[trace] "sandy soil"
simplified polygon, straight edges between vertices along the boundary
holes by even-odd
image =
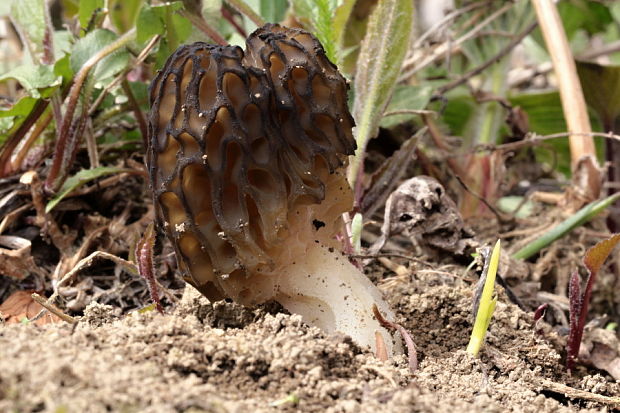
[[[51,324],[41,327],[17,324],[0,326],[0,412],[248,412],[294,411],[313,412],[505,412],[540,412],[607,411],[619,407],[620,385],[604,374],[582,368],[571,377],[567,375],[560,356],[564,338],[559,337],[545,325],[539,335],[532,330],[532,318],[501,296],[481,358],[472,358],[465,350],[471,329],[471,287],[460,280],[401,279],[382,286],[403,325],[412,333],[417,345],[420,362],[418,372],[410,373],[405,357],[400,356],[388,362],[381,362],[343,336],[326,334],[301,322],[298,316],[285,314],[272,305],[252,310],[226,302],[212,303],[188,290],[179,304],[162,315],[153,311],[119,316],[119,310],[107,305],[90,304],[79,324]]]

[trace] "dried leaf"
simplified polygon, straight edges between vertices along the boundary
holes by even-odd
[[[7,298],[0,306],[0,312],[5,318],[5,324],[11,324],[20,323],[37,315],[43,308],[40,304],[36,303],[31,297],[32,291],[16,291]],[[51,323],[63,322],[60,318],[55,315],[48,313],[46,313],[43,317],[35,321],[34,324],[39,326]]]
[[[18,249],[10,249],[0,248],[0,276],[6,276],[20,280],[31,274],[44,275],[42,270],[37,266],[31,253],[31,246],[28,240],[28,244]]]
[[[587,251],[583,261],[584,264],[594,277],[597,274],[607,258],[616,245],[620,242],[620,234],[616,234],[608,239],[601,241]]]

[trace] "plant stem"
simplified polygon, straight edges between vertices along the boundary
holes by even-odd
[[[226,4],[227,3],[239,12],[249,18],[256,26],[261,27],[266,23],[263,18],[256,13],[244,0],[226,0]]]
[[[574,59],[556,6],[553,0],[532,0],[543,36],[549,52],[558,82],[558,86],[565,118],[570,132],[576,132],[587,133],[592,132],[581,84],[578,78]],[[569,141],[573,170],[577,165],[578,160],[585,156],[596,157],[595,148],[593,139],[583,136],[570,135]]]
[[[220,45],[227,45],[228,43],[225,38],[218,33],[214,28],[212,28],[202,16],[187,12],[186,10],[181,10],[180,13],[183,17],[187,18],[194,26],[205,34],[210,38],[216,43]]]
[[[136,32],[135,27],[122,35],[117,40],[106,46],[86,61],[75,77],[68,96],[66,109],[62,124],[58,130],[57,137],[58,135],[52,166],[45,182],[45,190],[52,193],[58,190],[66,178],[66,173],[62,172],[67,170],[72,166],[67,164],[67,161],[72,161],[72,155],[75,151],[75,146],[80,139],[70,139],[70,132],[74,124],[74,116],[81,91],[90,72],[100,60],[123,47],[135,38]]]

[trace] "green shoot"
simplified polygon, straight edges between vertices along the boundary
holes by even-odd
[[[620,197],[620,193],[616,193],[604,199],[595,201],[585,206],[570,217],[518,251],[511,256],[515,259],[527,259],[577,227],[587,222],[618,200]]]
[[[489,264],[483,289],[471,337],[466,351],[474,356],[478,354],[483,342],[487,331],[497,302],[497,298],[494,294],[494,289],[500,254],[500,240],[498,240],[489,259]]]
[[[351,243],[355,254],[361,254],[361,235],[363,227],[362,216],[360,213],[356,213],[353,218],[351,224]]]

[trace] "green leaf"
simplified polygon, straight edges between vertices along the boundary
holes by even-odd
[[[131,171],[130,169],[115,167],[98,167],[92,169],[79,171],[77,174],[67,179],[64,183],[58,194],[48,202],[45,208],[45,212],[48,213],[62,200],[75,190],[85,184],[93,180],[106,175],[116,174]]]
[[[151,6],[145,3],[140,11],[136,25],[137,27],[137,41],[142,43],[148,40],[154,35],[159,34],[163,36],[160,42],[157,56],[158,68],[170,54],[176,48],[189,37],[193,30],[192,25],[187,19],[179,15],[177,11],[183,9],[182,1],[166,2],[167,3],[157,6]]]
[[[0,110],[0,143],[3,143],[7,137],[9,135],[19,127],[25,118],[33,109],[35,105],[39,100],[28,96],[22,98],[8,109],[4,110]]]
[[[260,15],[268,22],[279,22],[283,20],[287,10],[288,6],[288,0],[260,0]]]
[[[546,135],[566,132],[567,128],[560,99],[558,92],[545,92],[541,93],[529,93],[513,96],[509,98],[511,105],[518,106],[527,114],[529,123],[530,131],[534,132],[540,135]],[[571,160],[568,139],[555,139],[545,143],[545,145],[535,147],[534,151],[539,162],[544,162],[550,165],[555,165],[555,169],[567,176],[571,176]],[[594,130],[601,130],[600,121],[593,113],[590,119],[591,123]],[[603,154],[604,142],[600,140],[596,142],[597,148],[597,153]]]
[[[104,0],[81,0],[79,3],[79,12],[78,16],[81,28],[86,28],[91,20],[96,10],[104,8]]]
[[[136,24],[137,30],[137,42],[143,43],[150,39],[153,36],[159,34],[163,34],[165,29],[164,23],[160,15],[149,4],[144,4],[140,11]]]
[[[26,96],[19,100],[9,108],[5,110],[0,110],[0,118],[20,116],[24,116],[28,115],[33,108],[36,103],[39,99]]]
[[[503,212],[514,214],[516,218],[520,218],[521,219],[526,218],[532,214],[534,209],[534,203],[528,200],[526,201],[523,196],[504,196],[497,201],[497,207]]]
[[[108,0],[109,16],[114,25],[121,33],[125,33],[135,26],[137,17],[144,0]]]
[[[344,60],[351,50],[351,48],[345,46],[345,35],[352,12],[358,0],[344,0],[341,5],[339,5],[335,11],[332,23],[333,28],[337,59],[337,63],[340,67],[344,65]]]
[[[11,4],[11,21],[18,27],[22,40],[24,40],[34,63],[45,62],[46,47],[50,47],[52,35],[51,26],[47,24],[49,21],[49,17],[45,0],[13,0]]]
[[[355,132],[358,148],[354,159],[349,170],[350,183],[354,181],[368,140],[376,136],[383,113],[392,95],[403,60],[407,51],[413,25],[413,2],[409,0],[383,0],[377,4],[368,21],[367,32],[362,44],[357,64],[357,72],[354,83],[355,99],[353,110],[353,115],[357,125]]]
[[[429,102],[433,91],[433,87],[429,85],[411,86],[413,85],[397,85],[385,113],[400,110],[421,110],[425,108]],[[397,125],[414,119],[416,115],[412,114],[407,114],[403,115],[391,115],[382,118],[380,126],[384,128],[390,128]]]
[[[168,26],[167,29],[169,33],[172,29],[176,32],[176,36],[179,43],[175,48],[186,40],[193,31],[193,27],[190,21],[180,15],[176,13],[172,15],[172,27]]]
[[[594,63],[584,62],[577,62],[577,70],[583,89],[585,98],[589,106],[595,110],[603,123],[604,130],[613,130],[615,121],[620,115],[620,66],[605,66]]]
[[[580,29],[586,30],[589,34],[593,34],[604,31],[607,25],[613,21],[610,11],[605,5],[594,1],[584,0],[573,0],[558,2],[558,10],[561,17],[564,28],[567,34],[568,39],[571,40],[577,31]]]
[[[115,41],[119,37],[114,33],[105,29],[96,29],[77,41],[73,48],[73,51],[70,58],[70,66],[73,71],[77,73],[88,60],[104,48]],[[91,74],[95,80],[95,85],[100,85],[100,82],[115,75],[127,67],[129,59],[129,55],[126,49],[122,48],[110,54],[97,63]]]
[[[60,59],[55,62],[54,69],[54,73],[58,76],[62,77],[64,82],[70,82],[73,77],[74,73],[71,68],[70,61],[70,54],[67,54]]]
[[[38,98],[42,96],[41,92],[42,90],[60,85],[60,77],[55,74],[52,66],[46,65],[39,65],[27,64],[15,68],[7,73],[0,76],[0,82],[9,79],[13,79],[17,80],[30,96],[34,98]]]
[[[322,44],[327,56],[332,62],[336,62],[336,40],[334,31],[332,25],[332,16],[334,15],[337,5],[336,0],[290,0],[296,16],[317,38]]]

